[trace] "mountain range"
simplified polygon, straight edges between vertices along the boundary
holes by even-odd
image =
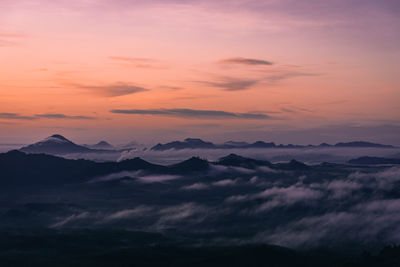
[[[400,164],[400,159],[398,158],[389,158],[375,157],[363,156],[365,157],[361,157],[354,159],[349,160],[348,163],[352,164],[371,165],[379,165],[384,164],[393,165]]]
[[[325,143],[316,146],[312,145],[306,145],[308,146],[290,144],[286,145],[281,144],[277,145],[273,142],[257,141],[253,143],[230,141],[220,144],[216,144],[196,138],[188,138],[183,141],[175,141],[164,144],[159,143],[150,149],[154,151],[163,151],[172,149],[176,150],[189,149],[232,149],[271,148],[327,148],[331,147],[336,148],[345,147],[343,148],[355,147],[378,148],[394,148],[394,146],[361,141],[347,142],[341,142],[333,145]],[[105,141],[100,141],[99,143],[91,145],[80,145],[73,142],[63,136],[58,134],[55,134],[35,143],[21,148],[20,151],[28,153],[41,153],[57,155],[61,155],[77,153],[111,153],[120,152],[133,149],[132,144],[121,149],[116,148]]]
[[[86,182],[93,178],[111,174],[116,174],[121,173],[121,179],[125,172],[140,171],[142,175],[147,174],[176,175],[189,175],[197,173],[205,174],[212,169],[219,166],[255,170],[259,168],[267,167],[272,171],[276,170],[291,171],[304,171],[319,167],[335,167],[335,164],[322,163],[318,165],[307,165],[301,162],[294,160],[284,163],[272,163],[266,160],[261,160],[244,157],[234,154],[230,154],[213,162],[197,157],[192,157],[179,163],[167,166],[150,163],[140,158],[127,159],[119,162],[96,162],[82,159],[76,160],[70,159],[44,154],[28,154],[17,150],[13,150],[6,153],[0,154],[0,167],[3,179],[0,179],[0,185],[25,183],[23,184],[59,184],[79,182]],[[400,164],[400,159],[394,159],[371,157],[362,157],[348,161],[351,164],[367,164],[371,165],[378,164]]]
[[[311,167],[303,163],[293,160],[287,163],[280,163],[274,164],[268,161],[252,159],[233,154],[221,158],[215,162],[210,162],[196,156],[176,164],[166,166],[150,163],[140,158],[129,159],[118,162],[97,162],[81,159],[75,160],[44,154],[27,154],[17,150],[13,150],[6,153],[0,154],[0,168],[5,179],[0,180],[0,184],[17,184],[22,182],[26,184],[33,183],[46,184],[84,182],[92,178],[101,176],[129,171],[141,171],[141,173],[171,175],[188,175],[194,173],[205,173],[214,166],[235,167],[254,170],[260,167],[266,167],[277,170],[303,170],[311,168]]]
[[[30,145],[18,149],[23,152],[30,153],[41,153],[59,155],[69,154],[76,153],[109,153],[118,151],[115,148],[105,141],[100,141],[99,143],[92,145],[79,145],[71,141],[63,136],[58,134],[55,134],[40,141]]]
[[[359,147],[382,148],[394,148],[394,146],[380,144],[369,142],[364,141],[344,142],[337,143],[333,145],[325,143],[316,146],[312,145],[295,145],[291,144],[285,145],[281,144],[277,145],[273,142],[257,141],[253,143],[241,142],[229,141],[222,144],[215,144],[211,142],[204,141],[200,139],[196,138],[188,138],[183,141],[175,141],[164,144],[160,143],[152,147],[151,150],[162,151],[172,149],[178,150],[185,149],[226,149],[249,148],[315,148],[338,147]]]

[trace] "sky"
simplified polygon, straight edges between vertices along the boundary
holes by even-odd
[[[258,140],[300,144],[362,140],[400,145],[400,15],[400,2],[396,0],[335,0],[331,1],[309,0],[187,0],[68,0],[0,0],[0,143],[29,143],[55,133],[60,133],[78,142],[106,140],[116,144],[126,142],[156,143],[191,137],[197,137],[213,141],[253,141]]]

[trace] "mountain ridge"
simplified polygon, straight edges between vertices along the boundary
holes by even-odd
[[[188,149],[262,149],[271,148],[288,149],[299,148],[350,148],[354,147],[361,148],[395,148],[394,146],[362,141],[340,142],[333,145],[332,144],[322,143],[319,145],[310,145],[280,144],[278,145],[273,142],[258,141],[251,143],[246,142],[230,141],[220,144],[216,144],[212,142],[205,141],[199,138],[187,138],[183,141],[174,141],[163,144],[159,143],[149,149],[153,151],[179,150]],[[125,151],[131,149],[117,149],[105,141],[101,141],[93,145],[80,145],[73,142],[61,135],[57,134],[54,134],[40,141],[23,147],[18,150],[28,153],[43,153],[56,155],[60,155],[78,153],[112,153]]]
[[[192,157],[188,159],[172,165],[161,165],[148,162],[138,157],[121,161],[96,162],[94,161],[81,159],[75,160],[47,154],[31,154],[16,150],[12,150],[6,153],[0,153],[0,168],[3,174],[0,180],[0,184],[4,185],[9,183],[13,184],[28,183],[40,183],[44,184],[86,182],[93,178],[125,171],[140,171],[143,173],[169,175],[190,175],[194,173],[207,173],[214,166],[239,167],[247,169],[256,170],[262,167],[267,167],[274,170],[293,171],[306,171],[317,167],[319,165],[308,165],[302,162],[292,159],[291,161],[282,163],[272,163],[268,161],[243,157],[235,154],[230,154],[213,162],[197,157]],[[361,157],[361,158],[350,160],[348,164],[399,164],[400,160],[371,157]]]
[[[75,143],[63,136],[59,134],[54,134],[40,141],[23,147],[18,150],[27,153],[32,153],[37,154],[43,153],[53,155],[61,155],[77,153],[110,153],[121,152],[129,149],[116,150],[111,145],[105,141],[101,141],[94,145],[80,145]]]
[[[375,143],[364,141],[340,142],[333,145],[332,144],[322,143],[319,145],[299,145],[289,144],[285,145],[281,144],[277,145],[273,142],[257,141],[253,143],[232,141],[229,141],[222,144],[215,144],[211,142],[204,141],[198,138],[187,138],[183,141],[174,141],[163,144],[159,143],[151,148],[151,150],[156,151],[163,151],[171,149],[177,150],[188,149],[235,149],[258,148],[329,148],[352,147],[360,147],[383,148],[394,148],[394,146]]]
[[[37,154],[25,153],[19,150],[12,150],[8,152],[0,154],[0,168],[3,174],[0,184],[15,183],[32,183],[32,181],[43,184],[86,182],[93,178],[125,171],[139,171],[152,174],[181,175],[187,175],[195,173],[206,173],[213,166],[240,167],[254,170],[260,167],[264,166],[276,169],[293,170],[307,169],[309,166],[299,162],[294,166],[293,162],[273,164],[267,161],[258,160],[244,157],[232,154],[221,158],[217,161],[213,162],[197,157],[193,157],[178,163],[171,165],[161,165],[148,162],[138,157],[117,162],[113,161],[103,162],[98,162],[82,159],[75,160],[47,154]]]

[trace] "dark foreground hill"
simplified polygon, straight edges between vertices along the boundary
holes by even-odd
[[[360,164],[369,165],[388,164],[400,164],[400,159],[387,158],[377,157],[359,157],[361,158],[353,159],[349,160],[349,163],[352,164]]]
[[[0,168],[2,172],[2,179],[0,179],[0,184],[5,185],[9,185],[21,183],[28,184],[54,184],[77,183],[86,182],[93,178],[110,174],[120,173],[126,171],[139,171],[150,174],[170,174],[187,175],[195,173],[206,174],[213,166],[240,167],[248,169],[253,169],[264,166],[280,170],[297,170],[311,168],[300,162],[293,160],[288,163],[273,164],[269,162],[242,157],[234,154],[224,157],[214,163],[197,157],[193,157],[182,162],[169,166],[164,166],[150,163],[142,159],[138,158],[129,159],[118,162],[97,162],[81,159],[75,160],[44,154],[27,154],[17,150],[13,150],[6,153],[0,154]]]
[[[400,215],[399,168],[395,165],[329,164],[308,165],[294,160],[282,164],[230,154],[214,162],[195,157],[173,165],[164,166],[150,163],[139,158],[115,162],[95,162],[87,160],[72,160],[44,154],[28,154],[18,151],[11,151],[0,155],[0,266],[398,266],[398,247],[387,247],[400,244]]]
[[[162,166],[149,163],[139,158],[130,159],[119,162],[106,162],[100,163],[88,160],[72,160],[45,154],[26,154],[20,151],[15,150],[0,154],[0,168],[2,172],[2,177],[0,184],[14,184],[18,183],[39,184],[59,184],[79,182],[84,182],[93,177],[124,171],[134,171],[141,170],[156,173],[165,171],[168,172],[166,168]]]
[[[267,245],[216,246],[208,245],[194,247],[163,236],[159,234],[119,230],[106,230],[71,230],[63,231],[37,230],[33,232],[19,231],[0,233],[0,261],[2,267],[31,266],[83,266],[87,267],[94,266],[98,267],[113,266],[168,266],[172,267],[201,266],[229,267],[233,266],[242,267],[262,266],[289,267],[318,267],[322,266],[331,267],[395,267],[400,265],[400,246],[389,246],[384,248],[377,254],[362,253],[354,256],[327,250],[295,250],[277,246]]]

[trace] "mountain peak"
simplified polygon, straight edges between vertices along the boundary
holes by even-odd
[[[77,145],[63,136],[59,134],[55,134],[48,137],[43,140],[33,144],[27,146],[20,149],[21,151],[29,153],[36,153],[57,154],[62,154],[75,153],[88,152],[90,149]]]
[[[197,138],[187,138],[183,141],[190,143],[207,143],[202,140],[203,139]]]
[[[227,156],[223,157],[218,160],[216,164],[220,165],[229,166],[241,167],[244,168],[253,169],[260,166],[271,166],[271,163],[267,161],[259,160],[243,157],[239,155],[231,153]]]
[[[91,148],[98,149],[111,149],[114,147],[109,143],[108,142],[101,140],[103,141],[101,141],[96,144],[91,146]]]
[[[63,136],[59,134],[54,134],[49,137],[54,138],[62,140],[69,141],[68,139]]]
[[[48,137],[37,143],[35,144],[40,144],[42,145],[48,143],[72,143],[70,144],[74,143],[72,142],[63,136],[59,134],[55,134]]]
[[[197,172],[204,171],[208,170],[210,166],[208,161],[199,157],[191,157],[191,158],[177,164],[170,166],[171,170],[175,172],[181,173],[182,172]]]
[[[198,138],[186,138],[183,142],[181,141],[175,141],[164,144],[160,144],[160,143],[150,149],[153,150],[158,150],[163,151],[161,150],[175,149],[179,150],[180,149],[208,149],[217,148],[214,144],[210,142],[206,142]]]
[[[354,141],[350,142],[341,142],[334,145],[336,147],[371,147],[388,148],[392,148],[394,147],[390,145],[386,145],[375,143],[364,141]]]
[[[276,168],[284,170],[306,170],[310,168],[310,167],[302,162],[298,161],[294,159],[293,159],[288,163],[279,163],[275,165]]]
[[[105,141],[101,141],[96,144],[97,145],[104,145],[109,146],[111,145],[107,142]]]

